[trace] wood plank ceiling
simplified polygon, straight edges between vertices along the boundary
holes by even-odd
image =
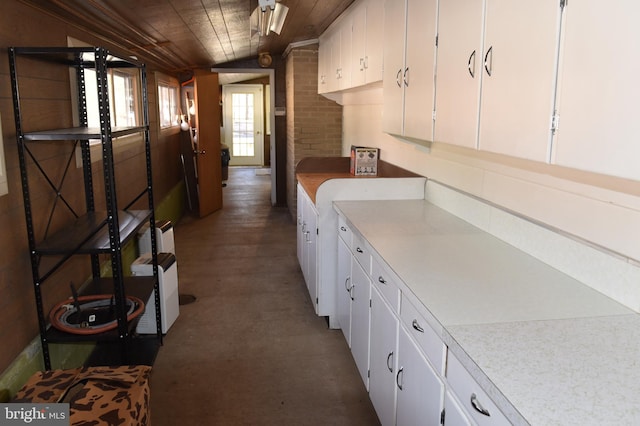
[[[62,19],[69,24],[79,27],[102,39],[115,43],[127,53],[131,52],[147,62],[151,62],[167,72],[178,73],[199,68],[206,68],[257,57],[259,53],[266,52],[273,56],[282,54],[290,43],[316,39],[354,0],[279,0],[290,8],[281,34],[250,37],[249,16],[257,4],[257,0],[20,0],[25,3]]]

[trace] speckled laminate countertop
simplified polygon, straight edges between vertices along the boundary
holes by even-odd
[[[640,335],[640,316],[622,305],[521,251],[423,200],[404,201],[342,201],[334,203],[335,207],[368,242],[372,250],[383,259],[403,281],[402,291],[419,301],[432,316],[431,324],[454,355],[459,359],[512,423],[539,425],[625,425],[640,424]]]

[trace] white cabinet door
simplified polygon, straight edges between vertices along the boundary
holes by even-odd
[[[297,187],[297,256],[298,260],[304,275],[304,256],[303,252],[304,236],[304,216],[303,218],[304,210],[304,198],[306,195],[299,184]]]
[[[397,135],[424,140],[432,140],[433,129],[434,74],[437,14],[437,0],[387,0],[385,4],[385,30],[383,90],[384,94],[383,113],[383,128],[385,132]]]
[[[369,387],[370,397],[382,426],[390,426],[395,425],[396,415],[396,394],[395,377],[397,366],[397,345],[399,321],[395,314],[379,293],[376,288],[372,286],[371,295],[371,323],[370,356],[370,370]]]
[[[627,1],[602,3],[595,0],[582,0],[577,2],[568,2],[565,12],[563,47],[558,102],[559,124],[554,145],[553,162],[559,165],[636,180],[640,180],[640,168],[637,161],[640,156],[640,120],[637,113],[640,96],[640,85],[637,81],[640,74],[640,56],[638,50],[640,11],[640,3]]]
[[[483,0],[448,0],[440,2],[439,8],[437,72],[437,85],[435,106],[436,114],[434,137],[435,142],[443,142],[477,149],[477,137],[479,113],[480,85],[483,72],[482,55],[483,12],[484,6]]]
[[[405,0],[386,0],[384,11],[384,21],[385,35],[383,55],[384,59],[383,88],[383,130],[388,133],[398,135],[403,135],[404,97],[404,86],[402,82],[402,76],[404,69],[404,50],[406,17],[405,12]]]
[[[318,62],[318,94],[328,93],[328,79],[331,68],[331,52],[330,33],[323,33],[319,39]]]
[[[428,141],[433,140],[433,107],[435,82],[434,82],[436,39],[437,9],[437,0],[407,0],[406,52],[405,67],[403,74],[403,83],[405,87],[404,126],[404,136]]]
[[[561,12],[560,0],[487,0],[486,9],[484,47],[482,61],[483,73],[480,116],[479,149],[537,161],[549,161],[551,134],[551,118],[553,114],[557,53]]]
[[[454,397],[453,397],[448,390],[445,394],[444,411],[445,409],[444,426],[473,426],[473,424],[467,417],[463,410],[456,401]]]
[[[377,82],[382,80],[383,72],[383,44],[385,31],[384,30],[384,0],[368,0],[366,12],[366,47],[365,64],[366,74],[365,83]]]
[[[370,301],[371,282],[368,276],[357,261],[352,260],[352,286],[351,293],[352,297],[351,314],[351,350],[357,367],[363,381],[368,390],[369,350]]]
[[[339,69],[338,90],[344,90],[351,87],[351,80],[352,70],[351,61],[352,51],[351,47],[352,35],[352,18],[350,14],[343,17],[339,27],[340,37],[340,64]]]
[[[305,279],[316,314],[318,310],[318,293],[317,284],[318,280],[317,249],[317,240],[318,242],[317,228],[318,214],[311,200],[307,196],[304,206],[304,218],[306,225],[306,229],[304,233],[304,248],[306,260],[306,274]]]
[[[404,329],[404,327],[400,327],[399,335],[398,368],[396,375],[397,393],[397,426],[434,425],[439,425],[443,402],[444,385],[441,380]]]
[[[298,184],[297,191],[297,213],[298,217],[297,236],[297,255],[301,268],[316,314],[318,310],[318,297],[317,293],[318,273],[318,250],[317,246],[318,238],[317,231],[318,213],[312,201],[302,187]]]
[[[351,12],[352,25],[351,54],[350,60],[351,64],[351,86],[356,87],[366,84],[366,72],[365,61],[367,53],[366,51],[367,25],[367,1],[360,1]]]
[[[351,347],[351,289],[352,285],[351,280],[351,275],[352,255],[350,249],[342,238],[338,238],[338,250],[337,281],[336,285],[337,293],[337,314],[336,312],[337,321],[344,335],[349,347]]]
[[[358,3],[351,13],[352,18],[351,63],[351,88],[382,80],[383,64],[384,17],[384,0],[366,0]]]

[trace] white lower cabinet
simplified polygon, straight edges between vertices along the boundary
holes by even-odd
[[[363,381],[368,390],[369,360],[370,306],[371,282],[368,275],[354,258],[352,261],[352,279],[351,294],[352,298],[351,307],[351,351]]]
[[[496,426],[509,425],[511,424],[465,368],[456,357],[449,353],[447,363],[446,380],[450,389],[461,403],[463,409],[472,420],[479,426]],[[461,423],[449,423],[447,420],[449,413],[445,412],[445,425]],[[458,417],[454,414],[454,419]]]
[[[352,255],[350,249],[341,236],[338,240],[337,281],[337,302],[336,315],[337,321],[344,335],[349,347],[351,347],[351,304],[352,300],[351,293],[352,286],[351,277]]]
[[[445,394],[444,408],[445,412],[443,424],[449,426],[472,426],[474,425],[468,418],[464,411],[451,393],[448,390]]]
[[[396,387],[395,380],[397,367],[398,345],[398,333],[399,321],[396,314],[380,294],[375,285],[371,289],[371,327],[370,350],[370,367],[369,390],[370,397],[382,426],[395,426],[396,414]]]
[[[428,362],[417,345],[410,337],[404,327],[400,327],[398,353],[398,369],[396,373],[397,399],[397,406],[396,425],[401,426],[430,425],[440,425],[444,394],[444,383]]]
[[[317,248],[318,234],[318,213],[312,201],[302,187],[298,184],[297,195],[297,209],[298,214],[297,223],[297,255],[308,290],[316,313],[318,312],[318,296],[317,292],[318,274],[318,252]]]

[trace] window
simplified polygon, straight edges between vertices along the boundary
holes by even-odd
[[[164,82],[158,82],[158,89],[159,119],[161,129],[176,126],[180,124],[179,107],[178,87]]]
[[[108,69],[108,76],[109,100],[111,122],[112,127],[136,126],[139,122],[140,112],[138,97],[138,78],[137,73],[129,73],[124,71]],[[87,111],[87,123],[89,127],[99,127],[100,121],[97,94],[96,72],[92,69],[85,69],[84,72],[86,93]]]

